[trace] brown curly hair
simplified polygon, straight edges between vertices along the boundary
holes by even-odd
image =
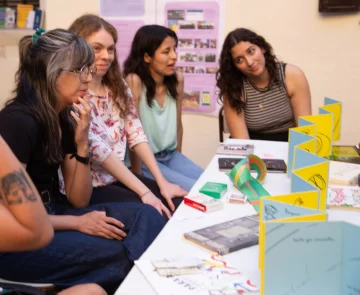
[[[242,112],[246,104],[241,98],[243,94],[243,84],[242,82],[246,77],[235,65],[232,58],[231,49],[240,42],[249,42],[258,46],[265,51],[264,55],[265,59],[265,66],[268,71],[270,78],[270,84],[277,82],[279,80],[277,72],[277,59],[273,52],[272,46],[261,36],[250,30],[243,28],[238,28],[229,33],[225,39],[220,56],[219,63],[219,68],[216,74],[216,85],[219,89],[218,98],[223,103],[223,96],[226,95],[228,99],[229,104],[238,114]]]
[[[128,113],[130,98],[128,97],[127,90],[122,78],[120,67],[117,57],[116,49],[115,48],[114,59],[109,69],[106,74],[103,78],[103,83],[111,90],[114,103],[120,111],[120,116],[123,117]],[[103,28],[113,37],[115,45],[118,40],[118,36],[117,31],[113,26],[102,18],[98,16],[91,14],[85,14],[74,21],[69,28],[69,30],[73,31],[86,40],[89,36],[97,32]]]

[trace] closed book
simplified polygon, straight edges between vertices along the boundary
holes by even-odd
[[[219,199],[227,192],[227,184],[215,182],[208,182],[203,185],[199,191],[199,192],[214,198]]]
[[[245,248],[253,246],[258,244],[259,226],[259,215],[253,215],[236,219],[211,226],[190,232],[184,234],[184,238],[208,250],[213,253],[223,255]]]
[[[360,157],[359,150],[356,146],[348,145],[334,145],[332,148],[332,155],[328,158],[333,161],[344,162],[349,163],[360,164]]]
[[[217,149],[216,154],[235,155],[248,155],[253,153],[254,151],[254,145],[252,144],[232,144],[220,143]]]
[[[223,203],[219,200],[213,198],[203,194],[199,194],[197,195],[189,195],[184,197],[184,204],[194,208],[203,212],[211,212],[219,210],[223,208]]]
[[[268,174],[269,173],[286,173],[287,167],[285,161],[281,159],[262,159],[264,162],[266,166]],[[219,170],[225,172],[231,171],[236,164],[240,161],[244,159],[245,158],[218,158],[218,160]]]

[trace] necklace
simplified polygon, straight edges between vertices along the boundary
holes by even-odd
[[[259,88],[254,85],[251,81],[247,79],[248,84],[255,90],[263,93],[266,92],[271,89],[272,85],[272,82],[270,82],[267,86],[263,88]],[[259,104],[258,103],[258,107],[260,110],[264,109],[264,105],[263,105],[265,97],[265,95],[261,100]]]

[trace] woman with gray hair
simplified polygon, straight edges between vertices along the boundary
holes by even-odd
[[[16,79],[17,84],[14,97],[0,113],[0,134],[26,169],[40,195],[49,215],[55,233],[52,241],[46,247],[32,251],[0,253],[0,277],[4,279],[37,283],[46,282],[62,288],[88,282],[99,283],[108,293],[113,293],[132,267],[134,260],[139,258],[164,226],[165,220],[153,207],[143,204],[106,204],[88,206],[92,191],[91,177],[89,165],[89,151],[88,132],[90,125],[90,108],[87,97],[88,84],[96,70],[92,65],[95,58],[91,47],[74,33],[57,28],[42,35],[40,31],[32,37],[24,37],[20,43],[20,64]],[[24,187],[13,184],[13,189],[3,196],[7,202],[20,202],[28,192]],[[62,201],[58,189],[57,172],[60,166],[64,176],[67,195],[67,199]],[[61,134],[69,134],[74,135],[64,138]],[[63,205],[70,202],[72,207]]]

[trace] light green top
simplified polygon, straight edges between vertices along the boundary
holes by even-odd
[[[153,99],[151,109],[148,104],[146,97],[146,88],[143,84],[142,95],[139,105],[139,114],[143,127],[152,150],[154,154],[167,150],[168,151],[176,150],[177,144],[177,122],[176,101],[167,90],[163,108],[161,108],[155,99]]]

